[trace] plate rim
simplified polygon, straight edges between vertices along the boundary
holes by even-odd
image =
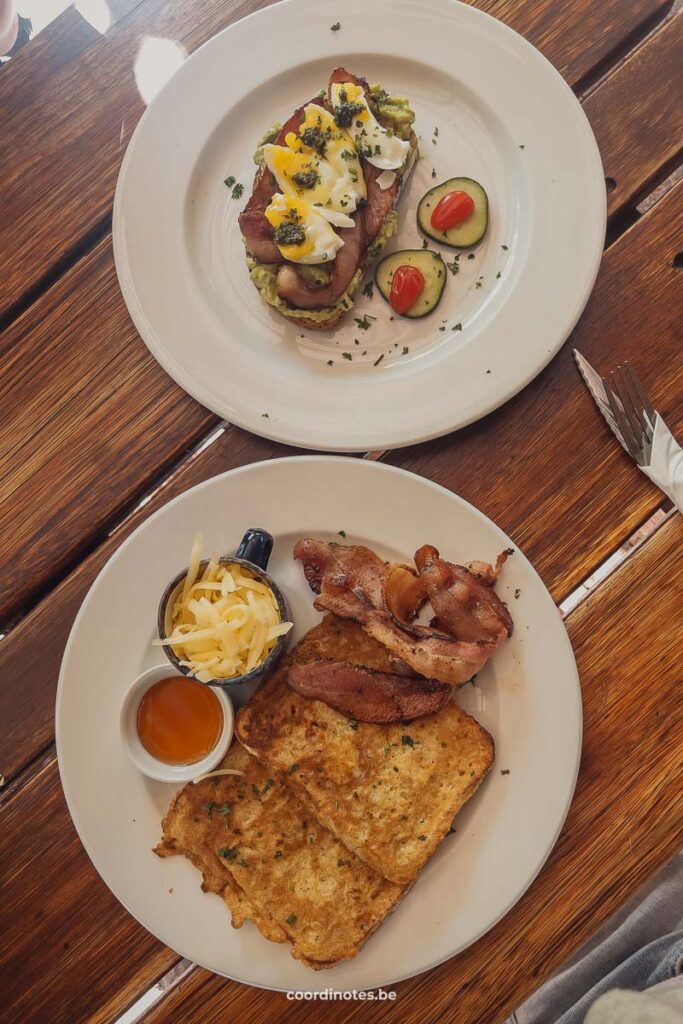
[[[169,506],[180,504],[188,495],[206,488],[219,480],[244,474],[271,463],[342,463],[367,467],[360,472],[379,472],[406,478],[422,484],[462,506],[501,535],[506,540],[510,539],[498,524],[466,499],[438,483],[405,469],[374,461],[323,454],[313,454],[261,460],[231,469],[201,481],[167,501],[133,531],[109,557],[96,576],[82,601],[71,628],[61,661],[55,703],[55,743],[60,782],[69,814],[81,844],[101,881],[124,908],[147,932],[176,952],[213,973],[252,987],[281,992],[293,991],[292,987],[248,981],[200,963],[182,944],[171,944],[147,926],[123,898],[105,880],[83,836],[83,830],[65,774],[61,733],[61,713],[67,662],[72,649],[76,645],[78,628],[100,579],[106,574],[111,564],[123,556],[124,550],[142,530],[163,514]],[[467,949],[496,926],[524,896],[543,868],[556,844],[573,801],[581,761],[583,738],[583,705],[580,678],[573,649],[566,629],[560,619],[567,656],[567,668],[571,673],[576,700],[577,721],[574,740],[572,772],[567,777],[569,783],[566,798],[552,837],[539,855],[533,870],[498,914],[465,942],[444,956],[439,956],[428,964],[404,972],[378,984],[366,986],[363,991],[390,987],[410,978],[429,972]],[[557,610],[557,605],[540,575],[517,543],[513,541],[516,553],[536,577],[545,597]],[[342,987],[334,991],[351,991]]]
[[[265,439],[301,448],[332,453],[360,452],[401,448],[430,441],[466,427],[488,415],[516,396],[545,369],[569,338],[584,310],[593,290],[603,256],[607,217],[607,197],[604,187],[597,193],[600,209],[590,264],[586,263],[583,287],[563,330],[550,342],[544,354],[519,378],[480,403],[478,410],[464,415],[449,415],[447,424],[436,425],[430,429],[415,429],[411,437],[395,437],[390,428],[378,428],[361,443],[341,437],[318,440],[311,428],[301,423],[276,430],[277,419],[263,418],[257,411],[235,408],[227,401],[222,405],[196,375],[178,367],[176,360],[158,339],[148,320],[137,292],[126,251],[123,206],[126,186],[137,143],[167,87],[168,82],[146,107],[131,136],[117,178],[112,217],[112,242],[117,279],[129,314],[141,339],[157,362],[179,387],[206,408],[235,425]],[[578,131],[584,136],[585,150],[594,166],[596,183],[604,181],[604,171],[597,141],[585,111],[564,77],[536,46],[509,25],[487,13],[458,0],[444,0],[447,4],[462,11],[465,18],[496,26],[495,30],[513,40],[559,85],[573,108]],[[182,74],[186,67],[198,64],[204,52],[237,26],[254,19],[267,19],[274,9],[299,6],[302,0],[278,0],[273,4],[250,13],[223,28],[190,54],[177,74]]]

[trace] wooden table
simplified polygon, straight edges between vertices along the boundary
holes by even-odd
[[[626,543],[666,502],[616,445],[579,380],[569,354],[574,344],[600,369],[632,357],[651,396],[679,437],[683,432],[683,381],[680,326],[683,309],[683,187],[673,174],[682,154],[683,19],[667,0],[479,0],[478,5],[522,32],[553,61],[581,98],[602,150],[610,214],[606,252],[594,294],[572,337],[540,377],[503,408],[456,435],[380,456],[461,493],[499,523],[532,558],[559,604],[625,544],[618,567],[596,586],[583,588],[566,621],[581,672],[585,713],[583,757],[576,795],[560,839],[542,873],[516,907],[477,944],[432,972],[397,985],[396,1003],[296,1004],[183,965],[181,981],[168,982],[180,958],[135,923],[99,880],[77,838],[61,793],[55,756],[53,707],[60,657],[77,608],[99,568],[135,526],[173,495],[223,470],[292,452],[221,422],[180,391],[154,362],[129,321],[114,273],[110,227],[114,187],[123,152],[143,108],[133,76],[134,57],[146,35],[174,40],[191,52],[215,32],[261,5],[264,0],[109,0],[112,24],[101,36],[71,7],[0,71],[0,629],[0,829],[0,1021],[15,1024],[103,1024],[114,1021],[163,978],[167,993],[140,1016],[143,1024],[278,1020],[499,1022],[558,967],[626,898],[679,848],[683,826],[681,662],[683,639],[683,523],[677,514],[662,515],[639,546]]]

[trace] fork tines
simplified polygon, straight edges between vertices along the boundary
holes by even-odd
[[[609,378],[603,378],[603,383],[612,411],[627,450],[639,465],[648,465],[650,460],[656,413],[645,393],[630,363],[627,361],[609,374]]]

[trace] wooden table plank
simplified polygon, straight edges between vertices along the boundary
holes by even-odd
[[[134,79],[135,59],[145,35],[174,40],[191,51],[222,28],[265,4],[269,0],[217,0],[210,4],[180,0],[145,0],[126,18],[82,51],[78,58],[45,75],[36,66],[31,91],[16,92],[12,65],[0,77],[3,146],[0,150],[0,177],[3,182],[3,218],[0,227],[0,319],[28,291],[76,248],[81,240],[110,214],[119,166],[130,135],[144,109]],[[666,12],[671,0],[604,0],[599,4],[568,0],[559,7],[553,0],[480,0],[480,5],[532,40],[561,69],[572,85],[623,44],[640,27]],[[23,64],[28,65],[32,55],[29,47]]]
[[[103,565],[129,534],[145,519],[173,497],[207,478],[245,464],[294,453],[291,449],[253,436],[235,427],[229,427],[223,435],[199,455],[185,462],[176,474],[154,494],[151,500],[125,521],[123,525],[89,555],[16,626],[0,644],[0,722],[4,723],[0,736],[0,772],[9,781],[54,739],[54,704],[61,657],[76,613],[88,589]]]
[[[139,993],[167,970],[179,957],[143,929],[123,908],[99,878],[82,847],[66,808],[55,759],[0,808],[0,861],[2,868],[0,904],[0,977],[2,981],[1,1024],[80,1024],[85,1021],[112,1021]]]
[[[102,35],[73,5],[69,5],[10,60],[3,68],[3,78],[0,82],[0,97],[12,97],[6,109],[0,99],[0,110],[3,116],[3,127],[5,116],[17,116],[20,110],[27,109],[35,98],[36,90],[44,88],[49,79],[68,63],[77,58]],[[144,0],[107,0],[108,32]]]
[[[109,237],[84,258],[0,337],[0,405],[4,422],[0,440],[0,472],[2,499],[0,506],[0,620],[17,612],[29,598],[81,551],[155,476],[161,474],[218,420],[172,383],[139,339],[124,307],[114,271]]]
[[[605,371],[631,358],[648,394],[675,433],[683,430],[680,330],[683,313],[683,272],[672,262],[680,250],[683,225],[683,186],[682,182],[626,233],[606,253],[594,292],[585,312],[567,344],[532,385],[494,413],[470,427],[426,445],[415,446],[390,453],[386,461],[432,479],[472,502],[505,529],[530,557],[558,601],[578,584],[664,501],[664,496],[654,487],[616,443],[580,379],[571,354],[575,345],[598,370]]]
[[[649,877],[678,850],[683,822],[683,703],[675,697],[682,682],[679,653],[683,644],[683,519],[677,515],[570,616],[568,626],[580,670],[584,704],[584,738],[582,763],[575,797],[561,836],[544,870],[515,908],[490,932],[462,954],[433,971],[395,986],[397,1000],[390,1003],[290,1003],[283,994],[258,991],[197,970],[143,1019],[143,1024],[169,1024],[183,1019],[196,1024],[221,1024],[225,1021],[333,1022],[380,1021],[404,1024],[496,1024],[517,1007]],[[419,899],[419,884],[408,899]]]
[[[634,201],[647,185],[654,181],[681,153],[683,140],[683,12],[669,20],[613,74],[606,79],[585,101],[584,108],[594,130],[603,159],[605,174],[608,180],[608,213],[613,214]]]

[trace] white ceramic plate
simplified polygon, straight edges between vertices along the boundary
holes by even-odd
[[[604,241],[606,201],[601,160],[589,124],[571,90],[546,59],[522,37],[484,13],[452,0],[422,0],[419,6],[394,0],[317,0],[287,0],[232,25],[191,56],[147,109],[132,139],[121,169],[114,208],[114,250],[121,287],[133,320],[152,353],[179,385],[221,417],[259,434],[296,445],[334,451],[367,450],[400,446],[438,436],[479,418],[521,390],[557,352],[578,319],[595,280]],[[415,221],[417,202],[429,187],[452,176],[477,178],[489,192],[491,216],[487,236],[471,260],[464,253],[436,312],[421,321],[390,320],[390,308],[376,292],[373,301],[360,297],[356,310],[329,332],[301,331],[266,306],[249,280],[237,217],[249,196],[254,170],[252,155],[262,132],[325,86],[330,70],[340,63],[412,101],[422,156],[400,202],[401,232],[386,251],[422,245]],[[231,174],[246,186],[242,201],[232,200],[223,180]],[[378,318],[370,330],[360,332],[353,318],[367,312]]]
[[[57,699],[57,742],[60,770],[68,805],[84,846],[104,881],[129,911],[156,936],[184,956],[216,972],[259,986],[296,990],[368,988],[388,984],[430,968],[457,953],[487,930],[515,903],[534,878],[555,842],[573,793],[581,745],[581,699],[573,653],[556,607],[530,563],[518,551],[505,565],[498,591],[509,603],[516,625],[512,636],[476,680],[459,691],[459,702],[479,719],[496,740],[496,760],[492,772],[457,819],[457,832],[447,837],[399,908],[369,941],[356,960],[324,972],[313,972],[291,958],[288,946],[266,942],[250,922],[235,932],[220,898],[200,892],[200,876],[183,857],[161,861],[150,851],[160,836],[160,822],[176,787],[146,779],[133,766],[118,736],[118,709],[130,681],[160,658],[152,646],[159,596],[169,579],[186,563],[193,535],[200,528],[210,549],[232,551],[248,526],[265,526],[277,539],[269,568],[291,601],[297,637],[319,618],[299,564],[292,560],[293,544],[303,534],[338,540],[337,530],[346,530],[348,542],[366,543],[391,560],[407,560],[423,542],[433,543],[451,560],[492,559],[511,542],[493,523],[462,499],[419,477],[383,465],[349,458],[305,457],[257,464],[211,479],[175,499],[146,521],[116,552],[93,585],[75,621],[63,661]]]

